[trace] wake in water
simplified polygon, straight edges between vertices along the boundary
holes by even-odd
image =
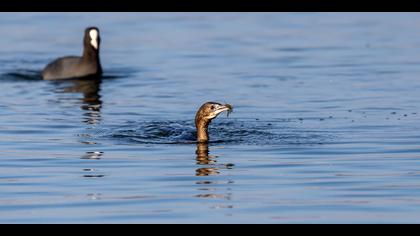
[[[42,71],[40,70],[18,69],[12,71],[0,74],[0,80],[5,81],[12,82],[17,81],[15,82],[24,81],[42,81]],[[110,80],[114,79],[127,78],[138,72],[137,70],[130,68],[111,68],[111,69],[104,71],[104,73],[101,77],[102,80]],[[68,80],[64,80],[59,82],[64,82],[78,79],[70,79]],[[56,80],[51,82],[57,82]]]
[[[232,144],[255,145],[317,145],[326,143],[332,140],[332,135],[325,132],[320,132],[312,130],[301,130],[283,122],[279,121],[275,122],[255,121],[232,119],[228,121],[215,121],[209,128],[210,138],[210,144]],[[89,136],[95,140],[107,140],[116,141],[120,143],[155,144],[195,144],[197,135],[195,126],[192,121],[146,121],[144,122],[130,122],[126,125],[119,127],[96,130]]]
[[[33,70],[16,70],[16,71],[5,73],[0,75],[1,80],[6,81],[38,81],[42,80],[41,71]]]

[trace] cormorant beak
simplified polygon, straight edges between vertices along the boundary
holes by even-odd
[[[225,111],[228,111],[227,115],[228,117],[230,113],[233,112],[233,108],[230,104],[226,104],[224,105],[215,105],[214,117],[215,117],[221,113]]]

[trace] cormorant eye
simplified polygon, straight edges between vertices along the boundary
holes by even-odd
[[[212,104],[211,109],[214,110],[215,108],[214,104],[213,106]]]

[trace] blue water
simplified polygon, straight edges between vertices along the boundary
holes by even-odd
[[[420,223],[420,32],[419,28],[420,14],[409,13],[78,13],[1,13],[0,18],[0,156],[0,223]],[[81,54],[83,28],[92,25],[100,27],[102,40],[101,58],[105,73],[102,82],[84,81],[50,82],[40,80],[39,73],[47,63],[59,56]],[[228,117],[221,115],[210,125],[211,143],[207,146],[194,144],[194,115],[199,106],[208,101],[226,102],[234,105],[234,112]]]

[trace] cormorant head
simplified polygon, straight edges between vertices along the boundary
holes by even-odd
[[[195,122],[197,130],[197,141],[200,143],[204,143],[208,142],[209,138],[208,133],[208,127],[212,120],[218,116],[221,112],[228,111],[228,115],[233,111],[233,107],[229,104],[223,104],[212,102],[208,102],[204,104],[203,104],[197,112],[195,119]]]
[[[196,115],[196,125],[201,122],[208,123],[215,118],[221,113],[225,111],[228,111],[228,115],[233,111],[233,107],[229,104],[222,104],[214,102],[207,102],[201,106]]]

